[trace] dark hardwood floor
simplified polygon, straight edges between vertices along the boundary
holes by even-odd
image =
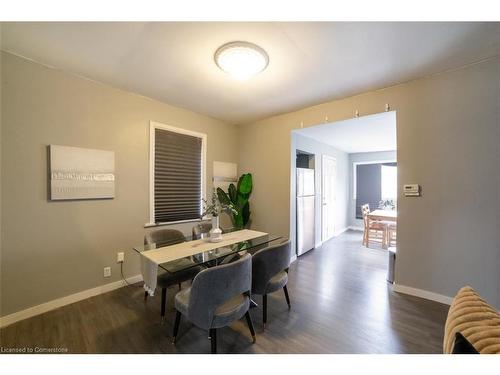
[[[261,307],[252,309],[251,314],[257,334],[257,342],[253,344],[244,319],[218,331],[218,353],[441,353],[443,332],[448,306],[434,302],[393,292],[386,281],[387,253],[379,249],[367,249],[361,246],[361,233],[349,231],[304,255],[290,267],[289,290],[292,307],[289,311],[283,293],[278,292],[268,296],[268,321],[265,332],[262,331]],[[66,347],[70,353],[210,353],[210,343],[206,333],[182,319],[176,345],[170,343],[175,315],[172,299],[178,288],[171,288],[168,293],[167,319],[164,325],[160,324],[160,297],[151,298],[144,304],[142,287],[130,286],[69,305],[6,327],[0,331],[1,347]]]

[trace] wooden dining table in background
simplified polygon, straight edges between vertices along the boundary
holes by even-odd
[[[384,210],[378,209],[369,213],[368,216],[370,220],[383,221],[391,221],[396,222],[397,220],[397,211],[393,210]]]

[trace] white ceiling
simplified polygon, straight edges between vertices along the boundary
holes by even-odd
[[[96,23],[2,23],[2,49],[40,62],[130,91],[233,123],[244,123],[315,104],[395,84],[471,63],[500,53],[500,23],[354,23],[350,22],[282,23],[185,23],[175,22],[145,23],[116,22]],[[223,44],[235,40],[244,40],[258,44],[268,52],[270,60],[268,68],[252,80],[239,83],[217,68],[213,60],[214,51]]]
[[[330,145],[342,151],[349,153],[371,152],[384,151],[393,151],[397,149],[396,134],[396,112],[392,111],[378,114],[360,117],[332,123],[319,125],[298,130],[295,130],[296,133]]]

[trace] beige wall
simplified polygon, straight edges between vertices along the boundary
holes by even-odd
[[[320,123],[328,116],[329,122],[351,118],[357,108],[362,115],[381,112],[388,102],[397,113],[399,183],[420,183],[423,188],[423,198],[399,198],[400,223],[398,237],[397,283],[450,296],[463,284],[470,284],[500,308],[499,194],[500,159],[499,100],[499,59],[394,87],[320,105],[246,125],[236,127],[184,110],[55,70],[3,53],[2,57],[1,110],[2,215],[1,240],[1,314],[5,315],[60,297],[118,280],[119,272],[116,262],[116,251],[125,251],[125,275],[130,276],[138,274],[138,258],[129,247],[141,242],[148,219],[148,126],[150,120],[208,133],[208,182],[211,178],[213,160],[239,162],[239,171],[253,172],[255,181],[251,207],[254,228],[288,235],[290,230],[290,156],[291,130]],[[116,159],[116,198],[112,200],[57,202],[47,202],[46,149],[48,143],[114,150]],[[103,266],[112,266],[113,277],[103,279]]]
[[[2,201],[3,203],[2,196],[2,181],[1,170],[3,169],[2,164],[2,128],[3,130],[2,121],[3,117],[2,104],[1,106],[2,100],[2,91],[1,79],[0,82],[0,316],[2,316],[1,311],[2,313],[2,300],[1,295],[3,287],[1,266],[2,264],[2,242],[3,244],[2,235],[3,232],[2,227]],[[0,52],[0,72],[2,71],[2,67],[3,63],[2,55]],[[2,31],[2,26],[0,23],[0,41],[1,43]]]
[[[330,121],[352,118],[356,109],[363,115],[378,113],[384,110],[386,102],[397,112],[399,200],[398,250],[396,280],[399,284],[452,297],[461,285],[470,284],[495,306],[500,307],[500,252],[499,239],[500,187],[499,72],[500,58],[393,87],[323,104],[242,126],[238,134],[240,150],[239,161],[242,168],[254,173],[254,187],[252,207],[253,224],[256,229],[288,234],[290,222],[290,138],[291,130],[324,122],[326,115]],[[401,186],[406,183],[419,183],[424,191],[421,198],[401,198]]]
[[[208,134],[207,151],[207,185],[211,188],[212,160],[237,162],[236,127],[189,111],[171,106],[39,65],[3,52],[2,57],[2,115],[1,159],[2,163],[2,204],[1,314],[6,315],[60,297],[119,280],[119,268],[116,262],[116,252],[125,251],[125,274],[130,277],[139,273],[138,256],[130,250],[132,245],[141,243],[145,230],[143,226],[149,221],[149,121],[151,120]],[[115,151],[116,177],[116,198],[112,200],[53,202],[47,201],[47,178],[46,147],[49,143]],[[112,266],[112,278],[103,278],[104,266]]]

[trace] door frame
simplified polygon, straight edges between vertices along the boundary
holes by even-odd
[[[321,161],[321,238],[322,244],[335,236],[336,222],[335,217],[333,220],[333,230],[331,236],[325,238],[325,231],[324,227],[325,223],[324,217],[325,213],[324,192],[325,175],[324,171],[325,159],[330,159],[334,162],[335,166],[334,176],[333,174],[334,185],[336,184],[337,180],[338,171],[337,170],[337,158],[331,155],[327,154],[322,154]],[[334,186],[334,193],[333,201],[335,206],[337,192]]]

